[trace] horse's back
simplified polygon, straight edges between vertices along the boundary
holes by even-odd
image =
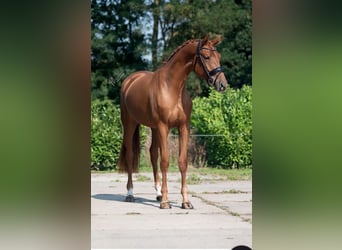
[[[145,85],[149,83],[152,78],[153,74],[153,72],[149,71],[139,71],[134,73],[133,73],[126,78],[123,83],[121,87],[121,92],[122,94],[126,94],[126,93],[131,86],[136,83],[139,82],[140,87],[142,83],[144,85]]]
[[[155,126],[153,117],[153,113],[151,109],[151,92],[153,88],[152,86],[153,72],[147,71],[138,71],[128,76],[124,81],[121,88],[121,104],[122,108],[126,109],[132,119],[133,119],[138,123],[146,125],[151,127]]]

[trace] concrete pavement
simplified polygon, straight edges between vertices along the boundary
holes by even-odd
[[[152,173],[144,173],[134,174],[134,194],[136,199],[134,203],[124,202],[126,191],[126,182],[127,178],[125,174],[109,173],[111,174],[91,174],[91,241],[92,249],[141,248],[179,248],[184,249],[191,248],[230,249],[238,245],[252,246],[252,181],[233,181],[221,180],[212,175],[201,176],[201,183],[188,186],[190,193],[189,197],[195,209],[191,210],[181,209],[182,198],[180,192],[180,173],[168,173],[169,199],[173,209],[159,210],[159,203],[155,199],[156,195],[154,190]]]

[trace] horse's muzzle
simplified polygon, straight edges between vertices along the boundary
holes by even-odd
[[[219,84],[219,88],[218,91],[220,92],[224,92],[226,90],[227,86],[228,85],[222,82]]]
[[[222,92],[226,90],[228,85],[227,81],[224,75],[222,70],[219,70],[217,74],[213,76],[209,76],[207,80],[209,86],[213,86],[218,92]]]

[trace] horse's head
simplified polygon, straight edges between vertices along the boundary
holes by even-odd
[[[199,41],[197,47],[196,56],[194,60],[194,72],[202,78],[205,79],[210,86],[214,86],[216,90],[220,92],[225,91],[228,86],[228,84],[220,64],[220,60],[221,56],[216,49],[215,45],[221,42],[221,37],[217,37],[213,40],[209,40],[207,35],[205,38]]]

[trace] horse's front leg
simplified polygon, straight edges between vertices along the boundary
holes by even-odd
[[[154,181],[155,185],[155,189],[157,193],[156,199],[159,201],[163,200],[162,199],[161,188],[160,180],[158,172],[158,153],[159,145],[158,136],[158,132],[156,129],[152,129],[152,142],[150,148],[150,157],[153,169]]]
[[[161,189],[162,197],[160,205],[160,208],[163,209],[171,208],[171,206],[168,200],[168,195],[167,197],[168,192],[167,183],[167,174],[169,163],[168,151],[167,146],[167,138],[169,130],[168,126],[164,124],[163,124],[158,127],[158,137],[160,148],[161,159],[160,160],[160,166],[162,174],[162,187]]]
[[[187,153],[189,134],[189,124],[185,124],[179,127],[179,158],[178,163],[179,169],[181,173],[181,180],[182,182],[181,193],[183,197],[182,208],[185,209],[193,209],[193,205],[191,203],[188,198],[188,193],[186,180],[187,166]]]

